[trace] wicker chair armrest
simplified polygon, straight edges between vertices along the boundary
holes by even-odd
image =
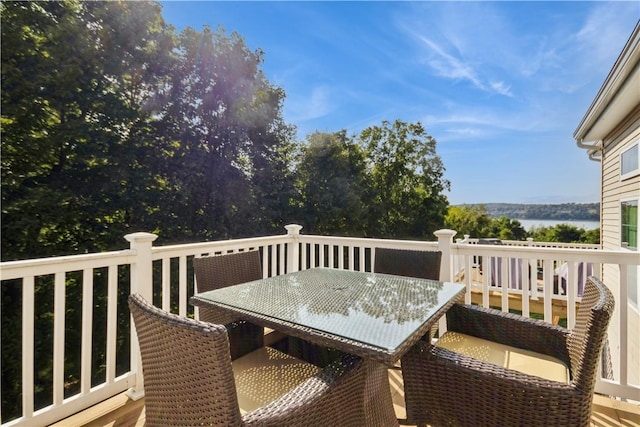
[[[479,371],[482,377],[495,381],[496,386],[505,387],[505,384],[504,379],[508,379],[510,384],[506,385],[514,390],[528,389],[534,392],[544,388],[549,389],[557,389],[561,393],[571,392],[575,387],[570,384],[551,380],[513,370],[468,356],[457,353],[447,349],[431,346],[429,350],[433,358],[438,359],[440,363],[449,364],[457,370],[461,369],[470,375],[477,376]]]
[[[388,388],[388,380],[386,376],[386,369],[382,368],[385,382],[379,381],[369,381],[368,376],[370,372],[367,368],[367,362],[356,356],[344,354],[342,358],[333,362],[315,376],[305,381],[294,389],[265,406],[243,415],[243,425],[278,426],[319,425],[331,420],[334,425],[345,426],[353,426],[362,425],[369,412],[363,404],[365,398],[363,392],[368,384],[370,388],[376,388],[376,385]],[[391,417],[388,421],[382,424],[376,421],[375,425],[388,425],[392,424],[397,425],[395,417]],[[372,402],[383,408],[387,402],[383,400],[378,402]],[[384,395],[377,397],[375,392],[372,393],[379,399],[388,397]],[[370,389],[364,392],[371,393]]]
[[[462,425],[521,425],[525,418],[530,425],[552,425],[556,426],[581,425],[575,421],[576,415],[589,414],[592,395],[581,390],[573,383],[567,384],[536,377],[479,360],[445,349],[435,347],[425,342],[419,342],[402,359],[405,394],[407,401],[407,418],[409,423],[419,423]],[[473,399],[465,399],[460,396],[473,396]]]
[[[552,356],[561,360],[569,366],[570,362],[567,346],[568,329],[539,320],[497,310],[471,305],[455,304],[447,313],[447,329],[495,342]]]

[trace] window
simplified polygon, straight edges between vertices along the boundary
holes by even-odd
[[[640,149],[640,144],[636,143],[621,153],[621,160],[620,158],[621,166],[621,179],[625,179],[637,175],[640,171],[639,153]]]
[[[640,217],[638,209],[639,199],[621,201],[621,242],[626,244],[628,249],[634,250],[638,251],[638,225]],[[627,282],[628,300],[637,310],[640,306],[639,286],[640,266],[632,265],[628,265]]]
[[[638,249],[638,200],[621,201],[621,243],[626,243],[630,249]]]

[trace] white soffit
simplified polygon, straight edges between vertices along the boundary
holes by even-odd
[[[585,141],[597,141],[605,139],[617,125],[621,123],[624,119],[636,106],[640,104],[640,63],[637,63],[632,73],[611,102],[609,102],[588,131],[580,138]]]
[[[640,105],[640,22],[636,26],[630,38],[591,105],[585,114],[574,134],[574,139],[580,143],[595,142],[605,139],[608,135],[636,106]]]

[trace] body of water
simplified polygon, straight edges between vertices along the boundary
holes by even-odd
[[[527,231],[534,227],[538,228],[541,227],[552,227],[559,224],[566,224],[570,225],[587,230],[595,229],[600,227],[599,221],[584,221],[562,220],[551,220],[529,219],[515,219],[520,222],[524,229]]]

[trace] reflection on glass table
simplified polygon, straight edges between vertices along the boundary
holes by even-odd
[[[445,282],[382,274],[323,268],[316,268],[254,281],[195,295],[191,300],[194,305],[215,308],[238,316],[255,323],[322,345],[391,365],[396,361],[431,328],[434,323],[464,294],[464,284]]]

